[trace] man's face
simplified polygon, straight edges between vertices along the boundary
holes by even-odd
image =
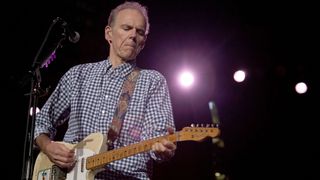
[[[110,44],[110,54],[121,58],[121,60],[126,61],[131,60],[136,58],[136,57],[143,48],[145,44],[146,36],[145,31],[146,33],[146,24],[144,16],[137,10],[133,9],[125,9],[118,12],[112,25],[106,27],[105,31],[105,35]]]

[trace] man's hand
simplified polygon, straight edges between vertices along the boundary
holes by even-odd
[[[73,167],[75,163],[75,151],[72,149],[67,148],[64,144],[52,141],[45,146],[45,150],[44,152],[52,162],[62,168],[66,168],[69,169],[73,168]]]
[[[162,139],[161,141],[156,143],[152,145],[152,150],[155,154],[158,157],[163,160],[167,160],[174,156],[176,148],[177,148],[176,144],[166,139]],[[168,132],[169,134],[173,134],[174,133],[174,129],[170,127],[169,129],[168,127]]]
[[[72,169],[75,163],[75,153],[73,149],[70,149],[64,145],[64,144],[52,141],[46,134],[41,134],[36,138],[36,142],[37,144],[40,148],[43,153],[45,153],[52,162],[62,168]]]

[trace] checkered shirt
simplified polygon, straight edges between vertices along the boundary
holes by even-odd
[[[132,71],[135,66],[135,62],[129,63],[125,63],[115,68],[111,68],[111,64],[109,60],[104,60],[99,62],[82,64],[73,67],[63,75],[56,87],[36,117],[34,136],[35,138],[42,133],[48,133],[52,139],[56,135],[57,131],[56,127],[68,120],[68,128],[64,136],[63,141],[69,143],[77,143],[90,134],[96,132],[100,132],[106,135],[114,115],[126,76]],[[150,70],[142,69],[134,90],[133,95],[128,106],[126,115],[124,119],[120,135],[114,143],[114,149],[166,134],[168,126],[175,128],[173,118],[172,107],[166,80],[163,75],[154,70]],[[152,178],[153,164],[154,160],[161,160],[151,152],[140,153],[133,156],[109,163],[105,166],[105,170],[96,175],[95,179],[148,179]]]

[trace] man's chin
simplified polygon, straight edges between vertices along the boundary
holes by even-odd
[[[131,60],[135,59],[138,53],[136,51],[132,49],[126,49],[126,50],[122,52],[122,55],[123,59]]]
[[[130,56],[124,56],[123,59],[124,61],[128,62],[136,59],[136,55],[132,55]]]

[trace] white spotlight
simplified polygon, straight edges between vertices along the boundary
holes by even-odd
[[[34,115],[33,114],[33,107],[31,107],[30,110],[29,114],[30,112],[30,116]],[[37,106],[36,109],[36,115],[40,110]]]
[[[297,93],[302,94],[306,92],[307,90],[307,86],[304,82],[300,82],[296,84],[295,89]]]
[[[239,70],[235,72],[233,78],[234,76],[234,80],[237,82],[243,82],[244,80],[246,75],[244,71],[243,70]]]
[[[192,73],[190,72],[186,72],[188,71],[181,73],[180,77],[179,75],[179,80],[180,84],[184,87],[189,87],[193,84],[194,80],[194,77]]]

